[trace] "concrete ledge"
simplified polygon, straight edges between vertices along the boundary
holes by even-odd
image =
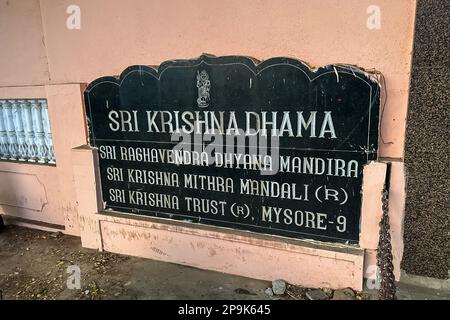
[[[407,274],[403,269],[401,272],[401,283],[402,283],[419,287],[431,288],[432,289],[445,291],[450,293],[450,278],[444,279],[440,279],[409,274]]]
[[[356,290],[362,290],[364,250],[353,246],[326,244],[316,241],[290,239],[277,236],[265,235],[249,232],[182,222],[175,222],[164,219],[135,216],[113,212],[103,212],[95,216],[99,219],[102,249],[111,252],[142,257],[192,266],[200,268],[265,280],[283,279],[291,283],[309,287],[326,287],[337,288],[350,287]]]
[[[62,225],[53,224],[39,221],[32,220],[14,216],[8,215],[3,215],[4,214],[1,215],[4,220],[5,225],[14,225],[34,229],[50,232],[64,232],[64,226]]]

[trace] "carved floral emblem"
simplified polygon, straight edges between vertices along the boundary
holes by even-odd
[[[198,107],[203,108],[208,107],[210,99],[210,82],[208,73],[204,70],[200,71],[202,72],[197,72],[197,79],[198,97],[197,101],[198,105]]]

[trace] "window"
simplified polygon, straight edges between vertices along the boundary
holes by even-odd
[[[41,99],[17,100],[8,99],[6,100],[0,100],[0,159],[5,160],[10,160],[43,163],[55,163],[55,158],[48,112],[47,99]]]

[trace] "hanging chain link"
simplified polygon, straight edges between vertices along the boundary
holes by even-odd
[[[389,206],[390,172],[391,174],[391,163],[387,163],[387,167],[385,184],[382,193],[382,208],[383,214],[380,223],[379,240],[377,254],[377,265],[380,271],[381,280],[379,292],[379,300],[394,300],[396,293],[395,277],[394,272],[392,250],[390,231],[390,225],[388,212]]]

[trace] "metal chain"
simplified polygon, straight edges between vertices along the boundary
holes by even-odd
[[[382,208],[383,214],[380,223],[379,240],[377,254],[377,264],[380,271],[381,279],[379,294],[379,300],[394,300],[396,293],[395,277],[394,272],[392,251],[390,231],[390,227],[388,211],[389,207],[389,191],[390,163],[388,163],[388,166],[386,182],[382,194]]]

